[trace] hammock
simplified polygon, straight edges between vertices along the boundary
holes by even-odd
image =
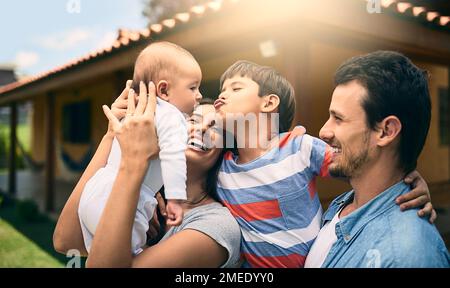
[[[90,161],[93,155],[94,150],[94,146],[90,145],[88,150],[81,160],[77,162],[72,159],[68,153],[61,149],[61,158],[68,169],[72,171],[81,172],[86,168]],[[25,166],[33,171],[38,172],[42,171],[45,166],[45,162],[39,162],[33,159],[29,153],[27,153],[24,147],[19,140],[16,135],[16,141],[18,149],[23,158]]]
[[[36,161],[31,157],[31,155],[26,152],[23,146],[16,135],[16,140],[17,146],[20,152],[20,153],[23,157],[24,162],[25,166],[26,166],[33,171],[38,172],[42,171],[45,166],[45,163]]]
[[[93,155],[94,149],[94,145],[90,145],[88,150],[84,156],[82,157],[80,161],[75,161],[71,158],[69,154],[64,151],[65,150],[61,148],[61,158],[68,169],[72,171],[81,172],[86,168],[90,161]]]

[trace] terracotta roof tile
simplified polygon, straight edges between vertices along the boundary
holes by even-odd
[[[93,52],[45,72],[32,76],[17,81],[0,87],[0,95],[17,88],[45,78],[100,56],[111,53],[115,50],[128,46],[130,43],[149,38],[152,33],[158,34],[179,24],[187,23],[195,17],[200,17],[209,12],[219,11],[225,5],[233,4],[242,0],[223,0],[223,2],[210,2],[206,4],[193,6],[188,12],[176,14],[173,18],[166,19],[147,28],[137,31],[133,31],[125,29],[119,29],[117,39],[108,47]],[[433,11],[429,11],[424,7],[413,6],[410,2],[397,0],[381,0],[382,7],[396,13],[416,18],[421,21],[426,21],[442,27],[450,28],[450,15],[441,15],[437,12]]]
[[[426,8],[424,7],[413,7],[412,12],[413,10],[413,15],[416,17],[420,15],[421,13],[425,13],[426,12]]]
[[[167,28],[171,28],[175,27],[176,23],[176,20],[172,18],[170,19],[163,20],[162,22],[161,22],[163,26],[166,26]]]
[[[153,24],[150,26],[151,30],[152,31],[156,33],[160,33],[163,29],[163,25],[161,24]]]
[[[397,4],[397,9],[400,13],[404,13],[407,9],[411,8],[414,6],[410,3],[406,2],[402,2]]]
[[[191,15],[188,13],[179,13],[175,15],[175,19],[179,21],[184,22],[184,23],[189,21]]]
[[[447,26],[449,24],[450,20],[450,16],[442,16],[441,15],[439,24],[442,26]]]
[[[406,0],[381,0],[382,7],[392,12],[410,17],[419,21],[431,24],[435,24],[439,27],[447,28],[450,29],[450,23],[449,19],[450,15],[442,15],[438,12],[434,11],[430,11],[425,7],[419,6],[415,6],[410,2]],[[369,1],[365,0],[363,1]]]
[[[198,15],[204,14],[206,10],[206,6],[204,5],[196,5],[198,6],[193,6],[190,10],[190,12]]]
[[[427,12],[427,20],[431,22],[435,20],[437,16],[438,17],[440,16],[439,13],[435,12]]]
[[[208,13],[220,10],[222,4],[217,2],[211,2],[206,4],[193,6],[189,12],[182,13],[178,13],[172,18],[163,20],[159,23],[152,25],[148,28],[143,29],[139,31],[134,31],[126,29],[119,29],[117,39],[109,46],[96,51],[91,52],[86,55],[77,58],[69,62],[42,73],[24,78],[15,82],[0,87],[0,95],[31,83],[45,78],[51,76],[87,61],[100,56],[111,53],[115,50],[125,47],[140,40],[149,38],[152,33],[158,34],[179,24],[187,23],[193,19],[193,16],[200,17]],[[235,3],[241,0],[222,0],[225,2]]]

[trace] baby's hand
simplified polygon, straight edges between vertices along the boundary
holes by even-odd
[[[170,226],[178,226],[182,223],[183,217],[183,210],[180,203],[180,200],[169,199],[167,202],[166,208],[167,214],[167,225]]]

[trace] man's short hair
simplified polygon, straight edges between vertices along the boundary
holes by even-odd
[[[259,91],[258,96],[262,97],[267,95],[274,94],[280,98],[280,102],[278,111],[279,115],[279,133],[287,132],[291,127],[295,114],[295,93],[293,88],[287,79],[280,75],[276,70],[271,67],[258,65],[258,64],[248,61],[241,60],[230,66],[222,75],[220,81],[220,89],[222,89],[223,84],[226,80],[238,75],[242,77],[247,77],[251,79],[259,85]]]
[[[365,111],[367,124],[370,129],[375,129],[377,124],[388,116],[393,115],[400,119],[402,126],[400,137],[400,143],[398,147],[400,166],[406,174],[417,167],[417,160],[424,146],[430,124],[431,114],[431,102],[428,87],[428,73],[414,65],[409,59],[400,53],[389,51],[378,51],[369,54],[352,58],[343,63],[338,69],[335,75],[335,82],[336,86],[355,80],[366,88],[367,94],[362,101],[362,107]]]

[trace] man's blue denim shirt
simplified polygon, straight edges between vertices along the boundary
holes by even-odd
[[[356,267],[360,268],[375,267],[450,267],[450,256],[440,235],[435,226],[429,223],[427,218],[420,218],[417,214],[418,209],[412,209],[402,212],[395,201],[398,196],[407,192],[411,189],[402,181],[392,186],[363,206],[344,217],[336,225],[337,240],[331,249],[322,267]],[[331,203],[329,208],[322,218],[322,226],[328,221],[330,221],[341,208],[353,201],[354,191],[350,191],[338,197]]]

